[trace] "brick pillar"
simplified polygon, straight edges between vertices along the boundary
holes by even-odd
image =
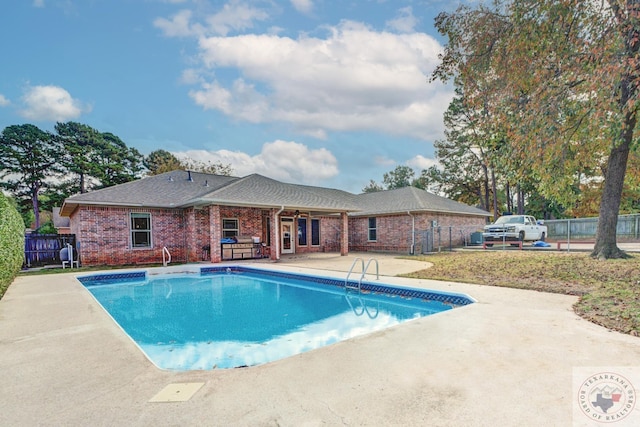
[[[222,227],[220,209],[219,205],[213,205],[209,206],[210,242],[210,249],[211,262],[218,263],[222,261],[221,245],[220,241],[222,237]]]
[[[195,238],[196,234],[196,227],[195,210],[192,208],[185,210],[185,217],[186,228],[185,232],[186,236],[185,261],[188,263],[193,260],[198,260],[196,247],[195,246],[197,242]]]
[[[348,255],[348,237],[349,233],[348,226],[348,216],[346,212],[342,212],[341,215],[340,241],[340,253],[342,257]]]
[[[271,232],[270,240],[271,244],[270,249],[270,261],[276,261],[279,259],[278,252],[280,246],[280,242],[278,241],[280,234],[279,229],[275,228],[280,226],[276,220],[276,209],[270,209],[269,215],[270,227],[270,234]]]

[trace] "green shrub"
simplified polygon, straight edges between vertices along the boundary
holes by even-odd
[[[48,221],[42,225],[37,229],[32,232],[35,234],[58,234],[58,230],[54,226],[52,221]]]
[[[15,208],[10,204],[5,195],[0,192],[0,299],[13,280],[23,264],[24,256],[24,232],[25,228],[22,218]]]

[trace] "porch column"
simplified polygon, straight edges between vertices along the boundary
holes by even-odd
[[[210,241],[210,254],[212,263],[218,263],[222,261],[221,246],[220,242],[222,237],[222,227],[221,220],[220,207],[216,205],[209,206]]]
[[[279,253],[278,253],[280,245],[278,240],[280,235],[279,232],[279,224],[277,220],[277,214],[278,210],[274,209],[270,209],[269,217],[270,225],[270,244],[271,242],[270,251],[270,261],[277,261],[279,258]]]
[[[342,257],[348,255],[348,234],[349,236],[348,227],[348,216],[346,212],[342,212],[340,218],[341,218],[340,239],[340,253]]]

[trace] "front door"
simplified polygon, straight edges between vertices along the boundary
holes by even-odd
[[[294,238],[293,228],[294,224],[293,218],[281,218],[281,254],[291,254],[295,252],[294,242],[293,238]]]

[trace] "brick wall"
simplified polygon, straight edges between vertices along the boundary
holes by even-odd
[[[432,222],[436,220],[439,227],[448,231],[450,226],[454,231],[451,236],[453,246],[458,246],[464,244],[464,237],[472,232],[482,228],[486,222],[485,217],[478,217],[462,215],[451,215],[432,213],[413,214],[413,219],[409,214],[397,215],[382,215],[376,217],[377,241],[368,241],[369,217],[349,217],[349,243],[351,251],[371,251],[410,252],[412,243],[420,243],[412,239],[412,232],[414,228],[413,221],[415,221],[415,231],[420,232],[432,229]],[[450,235],[446,234],[447,244]]]
[[[244,236],[262,236],[262,209],[254,208],[234,207],[220,206],[220,212],[221,218],[231,218],[238,219],[239,227],[239,235]]]
[[[220,206],[209,206],[209,229],[210,241],[209,241],[211,253],[210,252],[211,262],[221,262],[222,258],[222,253],[220,243],[222,235],[222,221],[220,213]]]
[[[276,214],[273,209],[269,212],[256,208],[213,206],[197,209],[149,209],[114,207],[94,207],[80,206],[71,216],[71,231],[76,235],[82,265],[128,265],[162,263],[162,248],[167,246],[174,262],[221,261],[220,240],[222,232],[222,218],[237,218],[239,223],[239,235],[265,237],[263,216]],[[348,225],[348,251],[378,251],[409,252],[411,244],[412,216],[405,215],[385,215],[377,217],[377,241],[368,243],[368,217],[350,217],[345,221]],[[296,237],[296,253],[322,252],[341,252],[341,237],[342,219],[338,216],[328,216],[312,217],[302,214],[307,220],[307,246],[298,246]],[[415,214],[415,231],[431,230],[432,221],[437,221],[440,228],[454,227],[468,234],[485,225],[485,218],[459,215]],[[134,212],[151,213],[152,248],[131,248],[130,214]],[[320,246],[311,245],[311,218],[320,219]],[[463,232],[456,232],[452,237],[454,246],[463,244]],[[293,217],[296,213],[284,211],[279,215]],[[208,244],[211,250],[207,253],[202,249]],[[272,232],[275,237],[275,224],[271,224]],[[272,239],[271,248],[275,248],[275,243]],[[272,250],[271,257],[275,260],[275,254]],[[449,236],[445,235],[441,238],[448,240]]]
[[[71,227],[77,239],[82,265],[126,265],[156,263],[162,263],[162,248],[166,246],[169,250],[174,261],[186,262],[186,243],[187,237],[184,211],[177,209],[146,209],[110,207],[94,207],[80,206],[71,216]],[[152,248],[131,248],[130,216],[132,212],[151,213],[152,241]]]
[[[198,209],[191,208],[185,209],[187,257],[187,262],[201,261],[206,261],[210,260],[210,251],[205,248],[210,245],[209,207]]]

